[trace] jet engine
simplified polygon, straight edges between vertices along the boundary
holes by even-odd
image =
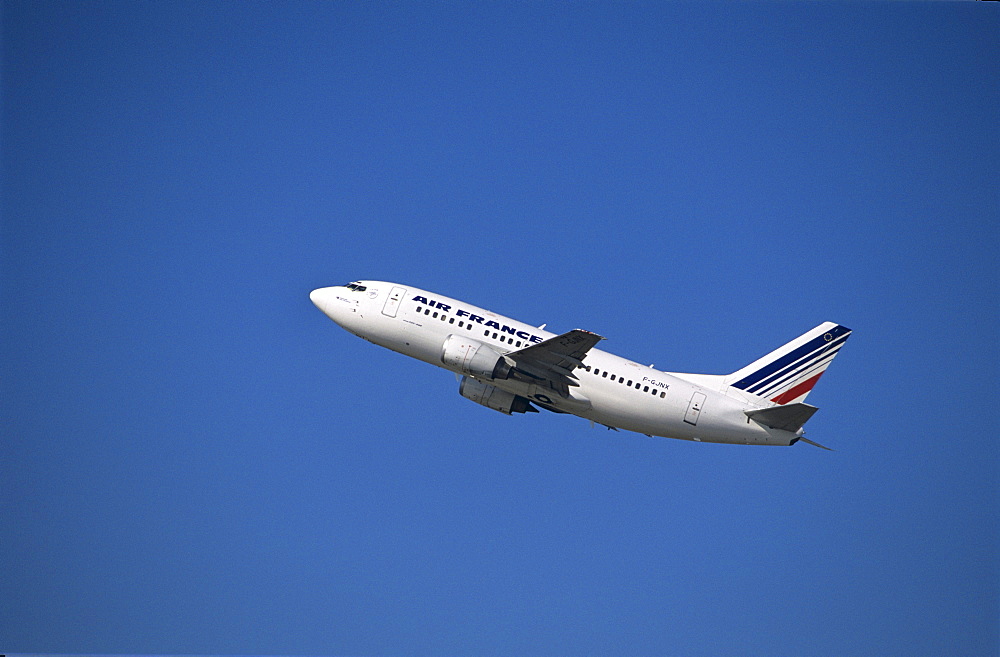
[[[528,399],[500,389],[468,376],[464,376],[461,381],[459,392],[462,396],[487,407],[509,415],[515,413],[537,412],[539,411],[530,404]]]
[[[499,353],[492,348],[478,341],[461,336],[452,334],[445,341],[442,348],[441,359],[445,366],[457,370],[463,374],[486,379],[507,379],[511,368]]]

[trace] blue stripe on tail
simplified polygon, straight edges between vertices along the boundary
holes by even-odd
[[[753,392],[750,388],[763,386],[772,375],[781,376],[794,367],[798,361],[811,355],[815,358],[827,353],[831,349],[837,349],[852,330],[840,325],[821,335],[736,382],[732,386],[749,392]]]

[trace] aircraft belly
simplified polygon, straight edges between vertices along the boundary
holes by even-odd
[[[591,406],[590,400],[581,394],[575,389],[571,389],[569,397],[561,395],[548,387],[528,382],[510,379],[503,380],[484,380],[484,382],[516,395],[524,397],[537,404],[554,408],[561,411],[582,416]]]
[[[742,406],[725,396],[681,386],[679,390],[671,389],[666,398],[633,398],[626,400],[617,394],[612,397],[593,394],[593,409],[583,416],[605,425],[654,436],[706,442],[745,444],[788,444],[793,435],[780,435],[755,423],[747,424]],[[697,425],[685,421],[686,415],[690,421],[689,408],[690,398],[695,391],[708,397],[700,410]]]

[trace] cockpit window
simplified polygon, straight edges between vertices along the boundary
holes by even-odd
[[[355,282],[343,286],[353,291],[363,292],[367,289],[366,286],[361,285]]]

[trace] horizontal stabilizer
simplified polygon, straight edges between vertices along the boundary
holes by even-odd
[[[806,443],[825,450],[830,451],[835,451],[830,448],[818,443],[803,437],[798,438]]]
[[[796,433],[812,416],[819,408],[803,403],[795,403],[763,409],[745,411],[746,415],[755,421],[772,428]]]

